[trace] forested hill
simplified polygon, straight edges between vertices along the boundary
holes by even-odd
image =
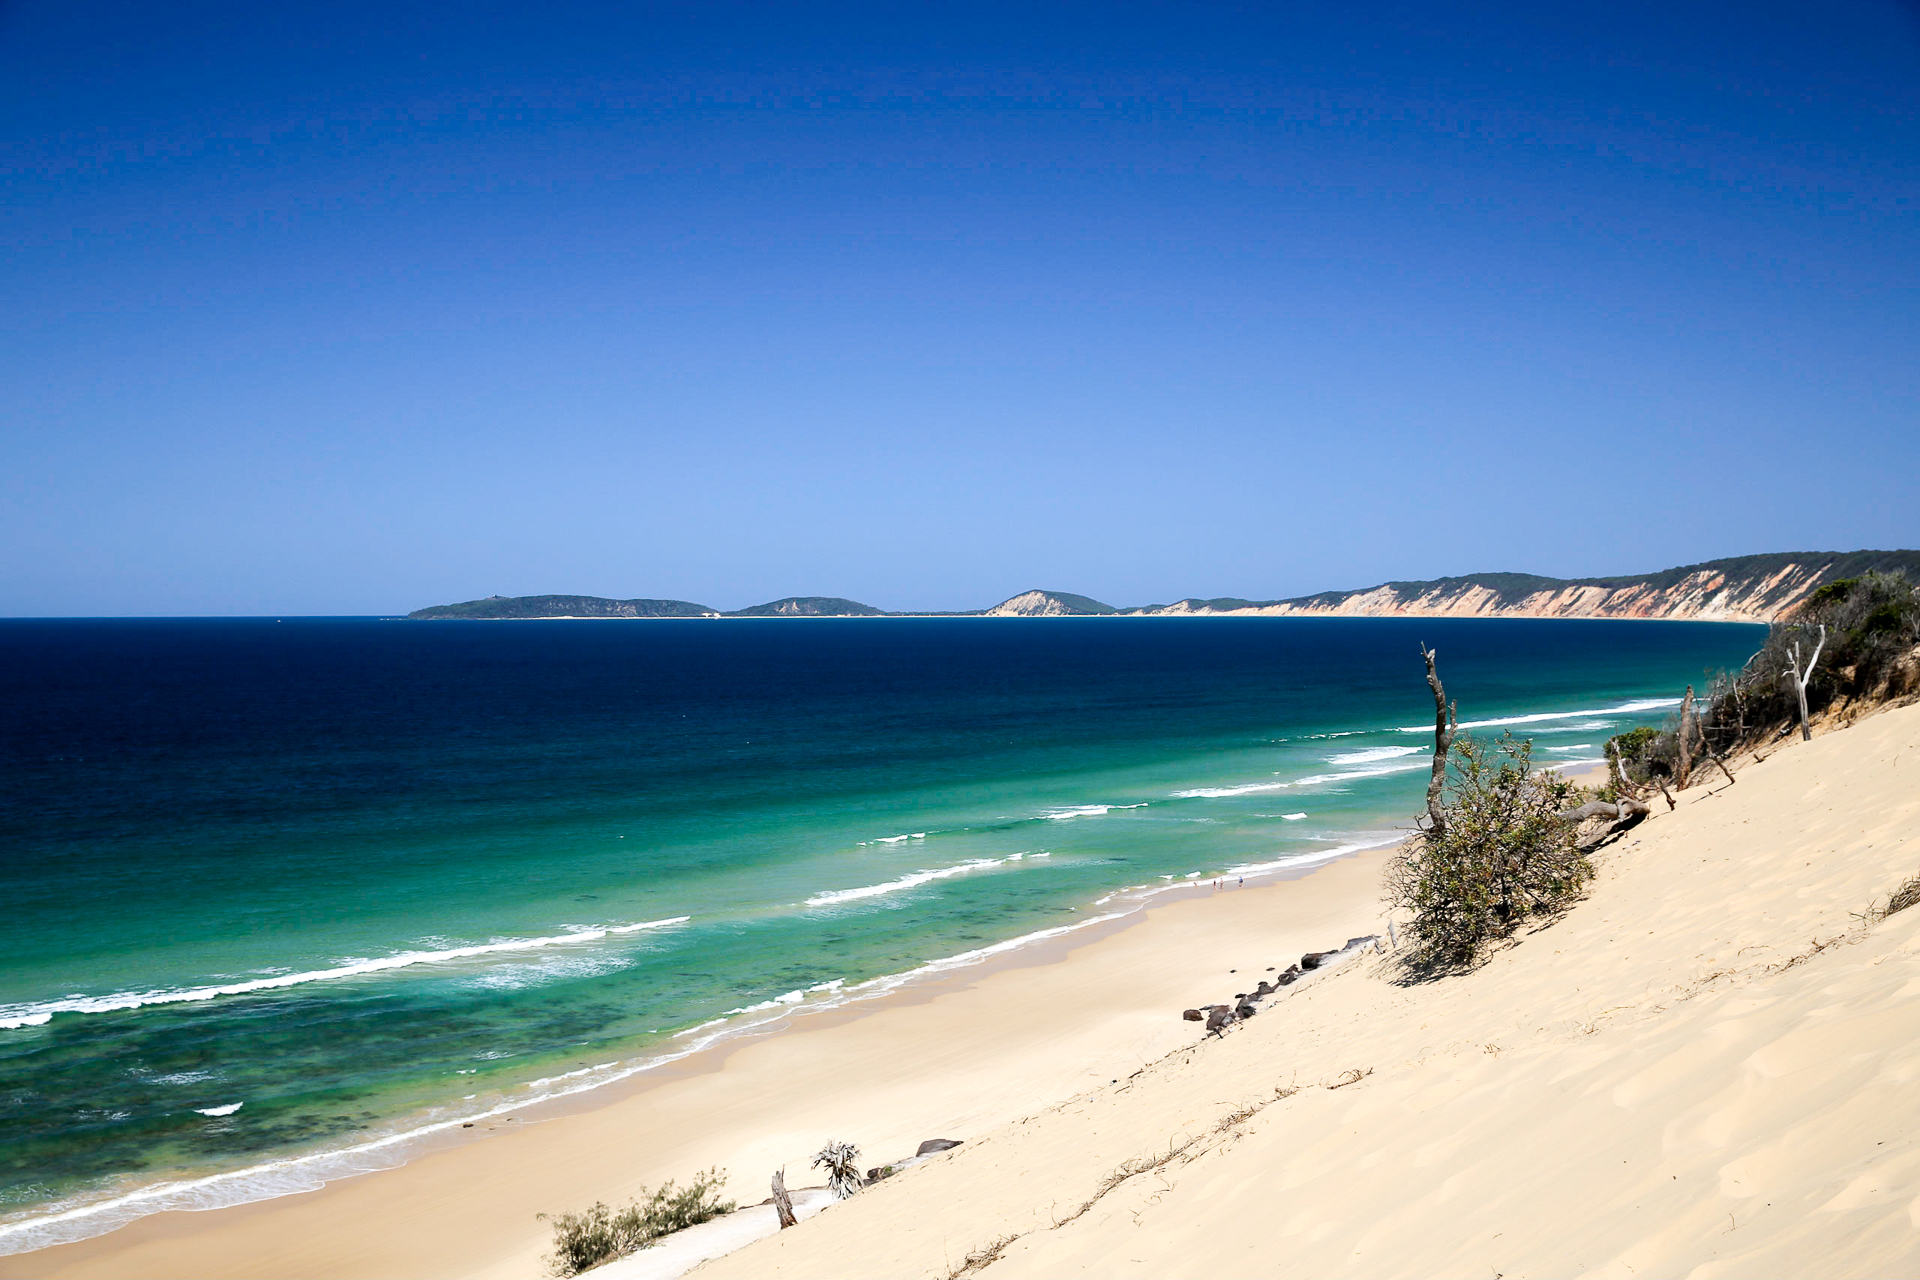
[[[643,599],[620,600],[581,595],[539,595],[518,597],[495,596],[461,603],[423,608],[406,616],[416,620],[520,620],[558,618],[635,618],[714,617],[718,612],[703,605],[677,600]]]

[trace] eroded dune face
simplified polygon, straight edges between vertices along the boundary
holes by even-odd
[[[1920,1192],[1920,909],[1877,920],[1869,907],[1920,868],[1920,705],[1890,711],[1740,769],[1737,785],[1694,789],[1605,857],[1590,898],[1461,978],[1396,986],[1386,960],[1348,966],[1231,1035],[1175,1052],[1128,1078],[977,1136],[965,1147],[795,1231],[715,1262],[702,1275],[1311,1276],[1430,1274],[1911,1274]]]
[[[1816,560],[1789,564],[1765,575],[1736,579],[1719,570],[1699,570],[1664,588],[1640,582],[1616,587],[1573,585],[1510,597],[1486,585],[1431,586],[1416,583],[1409,587],[1386,585],[1363,591],[1228,610],[1210,610],[1187,602],[1156,611],[1168,613],[1216,613],[1252,616],[1615,618],[1743,622],[1768,622],[1790,611],[1823,580],[1829,563]]]

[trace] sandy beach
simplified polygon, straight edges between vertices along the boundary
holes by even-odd
[[[731,1195],[756,1203],[778,1167],[795,1186],[816,1181],[807,1160],[830,1137],[860,1143],[864,1165],[907,1156],[926,1137],[962,1138],[966,1144],[787,1231],[704,1265],[698,1276],[948,1276],[991,1253],[993,1275],[1233,1275],[1906,1273],[1920,1261],[1911,1226],[1920,1212],[1920,1103],[1909,1083],[1920,1076],[1920,910],[1869,923],[1868,907],[1920,868],[1920,707],[1905,707],[1739,769],[1737,785],[1698,786],[1605,852],[1591,897],[1460,978],[1401,986],[1389,956],[1364,959],[1306,985],[1224,1039],[1206,1042],[1178,1010],[1246,990],[1267,968],[1382,928],[1378,849],[1278,884],[1203,891],[849,1008],[811,1015],[592,1096],[563,1115],[521,1114],[398,1169],[247,1207],[152,1216],[104,1237],[0,1260],[0,1276],[524,1276],[540,1274],[549,1236],[534,1214],[580,1208],[718,1163],[732,1174]]]

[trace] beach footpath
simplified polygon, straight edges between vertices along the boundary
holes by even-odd
[[[700,1277],[1079,1276],[1912,1275],[1920,1260],[1920,909],[1882,915],[1892,892],[1920,872],[1920,706],[1908,706],[1771,754],[1739,771],[1737,784],[1693,788],[1602,854],[1590,897],[1464,975],[1400,985],[1390,957],[1342,968],[1270,1015],[971,1138],[966,1146],[692,1273]],[[1222,932],[1215,955],[1265,962]]]

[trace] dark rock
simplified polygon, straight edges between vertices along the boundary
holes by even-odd
[[[923,1156],[952,1149],[962,1144],[962,1140],[937,1138],[923,1141],[916,1150],[915,1156]]]
[[[1258,1011],[1250,1002],[1242,1001],[1235,1009],[1236,1019],[1242,1020],[1250,1018]]]
[[[1233,1012],[1226,1005],[1214,1005],[1209,1007],[1206,1023],[1206,1029],[1209,1033],[1220,1034],[1235,1020]]]
[[[1206,1015],[1202,1010],[1194,1008],[1190,1008],[1183,1011],[1182,1016],[1183,1020],[1199,1022],[1205,1021]]]
[[[1289,985],[1298,980],[1301,975],[1301,971],[1298,966],[1290,966],[1287,970],[1280,974],[1276,981],[1276,986],[1284,986]]]
[[[1327,957],[1337,954],[1333,951],[1324,951],[1322,952],[1310,952],[1303,955],[1300,962],[1300,967],[1304,972],[1319,968]]]

